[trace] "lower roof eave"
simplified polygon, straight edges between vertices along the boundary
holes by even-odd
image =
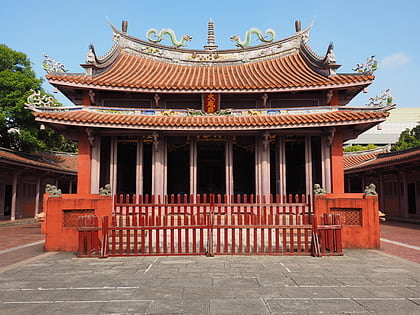
[[[147,88],[129,87],[109,85],[84,84],[73,82],[66,82],[58,80],[49,80],[49,83],[57,87],[58,88],[63,87],[67,88],[71,87],[79,89],[100,90],[104,90],[124,92],[154,93],[177,93],[181,94],[202,93],[262,93],[291,92],[308,91],[330,89],[338,89],[358,86],[363,87],[370,85],[373,80],[369,80],[362,82],[352,82],[348,83],[307,86],[295,86],[285,87],[242,89],[223,89],[217,88],[195,89],[179,89],[175,88],[171,89],[165,88],[164,89],[158,88]]]
[[[48,124],[72,127],[99,128],[135,130],[166,131],[183,131],[187,132],[196,131],[244,131],[275,130],[308,128],[330,127],[351,126],[365,124],[372,124],[374,125],[382,122],[386,120],[385,118],[338,122],[315,123],[301,124],[268,125],[264,126],[259,125],[257,126],[162,126],[115,124],[102,124],[86,122],[73,122],[50,119],[43,119],[36,116],[36,121],[42,122]]]

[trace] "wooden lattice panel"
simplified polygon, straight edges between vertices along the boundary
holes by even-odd
[[[94,209],[71,209],[67,210],[63,210],[63,227],[72,228],[77,228],[78,224],[78,217],[87,215],[94,214]]]
[[[341,214],[341,221],[342,225],[349,226],[362,226],[362,209],[360,208],[332,208],[330,209],[331,213]]]

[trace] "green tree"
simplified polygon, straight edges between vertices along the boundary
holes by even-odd
[[[391,151],[398,151],[415,147],[420,146],[420,125],[417,125],[417,126],[411,129],[411,130],[408,128],[402,132],[401,133],[398,141],[391,147]]]
[[[377,148],[377,146],[373,144],[369,144],[365,146],[361,145],[357,145],[349,146],[344,148],[344,152],[350,152],[363,151],[372,149]]]
[[[39,122],[36,122],[30,110],[25,109],[25,105],[31,89],[43,91],[41,89],[42,79],[38,78],[32,68],[31,63],[26,54],[12,50],[4,44],[0,44],[0,146],[20,151],[30,152],[48,150],[55,150],[60,151],[67,148],[67,151],[74,151],[75,145],[65,140],[63,136],[47,127],[41,130]]]

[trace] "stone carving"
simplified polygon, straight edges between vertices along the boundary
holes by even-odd
[[[46,184],[45,191],[45,193],[49,194],[49,197],[62,197],[62,193],[60,188],[59,190],[55,185],[50,184]]]
[[[325,196],[326,194],[326,193],[325,189],[320,186],[320,184],[314,184],[314,189],[313,191],[315,196]]]
[[[376,192],[376,188],[375,184],[372,183],[370,184],[369,185],[365,187],[364,192],[364,196],[376,196],[377,194]]]
[[[47,73],[58,72],[66,72],[69,71],[64,68],[64,64],[55,61],[55,59],[49,58],[49,56],[45,54],[44,55],[45,58],[42,63],[42,67]]]
[[[271,29],[267,29],[265,32],[266,36],[262,36],[262,31],[256,28],[252,28],[246,32],[245,36],[245,40],[243,42],[240,38],[239,35],[235,35],[230,37],[231,41],[235,42],[237,47],[244,48],[250,45],[251,41],[252,34],[253,34],[257,35],[257,39],[261,41],[262,42],[272,42],[274,39],[276,35],[275,31]]]
[[[174,31],[171,29],[163,29],[159,32],[155,29],[149,29],[146,34],[146,38],[147,37],[149,41],[157,43],[162,41],[164,36],[168,35],[171,41],[172,45],[176,47],[177,48],[186,46],[185,42],[193,40],[192,39],[192,37],[188,35],[184,35],[182,36],[180,41],[177,40]]]
[[[102,196],[111,196],[112,194],[111,186],[110,184],[106,184],[105,186],[100,188],[99,191],[99,195]]]
[[[361,73],[369,72],[370,73],[374,72],[378,67],[378,63],[376,59],[374,59],[376,55],[373,55],[369,58],[367,58],[367,63],[357,64],[355,68],[351,69],[354,71]]]
[[[25,103],[26,106],[30,108],[43,107],[60,107],[61,105],[62,104],[58,103],[54,97],[45,95],[41,95],[41,93],[39,90],[37,91],[30,89],[31,95],[29,95],[27,99],[27,103]]]

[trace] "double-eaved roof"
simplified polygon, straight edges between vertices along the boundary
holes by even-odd
[[[97,57],[92,45],[90,49],[90,56],[82,66],[86,69],[86,73],[50,73],[47,77],[48,81],[59,88],[72,87],[118,91],[177,93],[205,92],[222,93],[247,92],[276,92],[353,87],[358,87],[357,92],[372,82],[374,76],[370,73],[336,74],[337,65],[331,47],[323,57],[317,56],[307,44],[309,27],[285,39],[264,43],[256,46],[225,50],[195,50],[170,47],[132,37],[112,26],[115,44],[104,57]]]

